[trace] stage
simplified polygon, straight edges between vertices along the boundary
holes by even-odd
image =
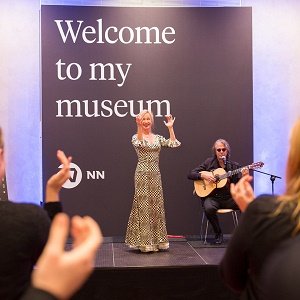
[[[238,299],[237,296],[227,289],[222,282],[219,275],[218,265],[224,254],[228,238],[223,245],[219,246],[204,245],[198,237],[184,238],[170,238],[170,249],[166,251],[162,251],[155,253],[142,253],[137,250],[131,250],[124,243],[124,238],[105,238],[103,245],[97,254],[95,268],[94,272],[84,286],[72,299],[90,300],[95,299],[199,299],[208,299],[212,300],[223,299]]]

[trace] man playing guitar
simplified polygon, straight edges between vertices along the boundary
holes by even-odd
[[[248,168],[241,168],[239,164],[229,160],[230,156],[230,145],[225,139],[218,139],[214,144],[212,148],[213,156],[208,158],[202,163],[188,174],[188,179],[200,182],[199,188],[203,192],[197,193],[201,198],[204,211],[208,220],[212,226],[215,234],[214,244],[221,244],[223,241],[223,235],[218,221],[217,212],[218,209],[231,209],[238,210],[239,208],[232,198],[230,192],[230,183],[237,183],[242,176],[243,175],[248,174]],[[214,171],[220,168],[224,169],[224,173],[229,172],[239,169],[241,170],[227,179],[219,187],[218,184],[220,181],[218,174],[214,173]]]

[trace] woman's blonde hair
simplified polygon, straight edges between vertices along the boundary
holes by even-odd
[[[4,148],[4,144],[3,137],[2,129],[0,126],[0,149],[3,149]]]
[[[293,232],[294,235],[300,231],[300,118],[294,125],[291,132],[290,139],[290,145],[287,163],[286,168],[286,188],[284,194],[278,197],[278,200],[281,202],[274,214],[277,215],[283,210],[284,206],[292,209],[292,220],[295,220],[296,224],[295,230]]]

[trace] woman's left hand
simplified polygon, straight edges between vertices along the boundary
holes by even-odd
[[[168,128],[174,127],[173,126],[175,120],[176,119],[171,116],[173,115],[166,115],[167,123],[165,120],[164,123]]]

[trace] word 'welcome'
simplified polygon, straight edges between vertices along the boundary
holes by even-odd
[[[97,26],[83,26],[84,21],[80,20],[75,21],[73,20],[54,20],[57,26],[63,42],[66,43],[68,39],[75,43],[81,38],[85,43],[90,44],[94,43],[105,44],[103,43],[115,44],[119,42],[123,44],[128,44],[132,43],[137,44],[171,44],[175,42],[175,29],[172,27],[166,27],[161,30],[157,27],[137,27],[133,28],[126,26],[119,28],[111,26],[104,28],[102,19],[97,19]]]

